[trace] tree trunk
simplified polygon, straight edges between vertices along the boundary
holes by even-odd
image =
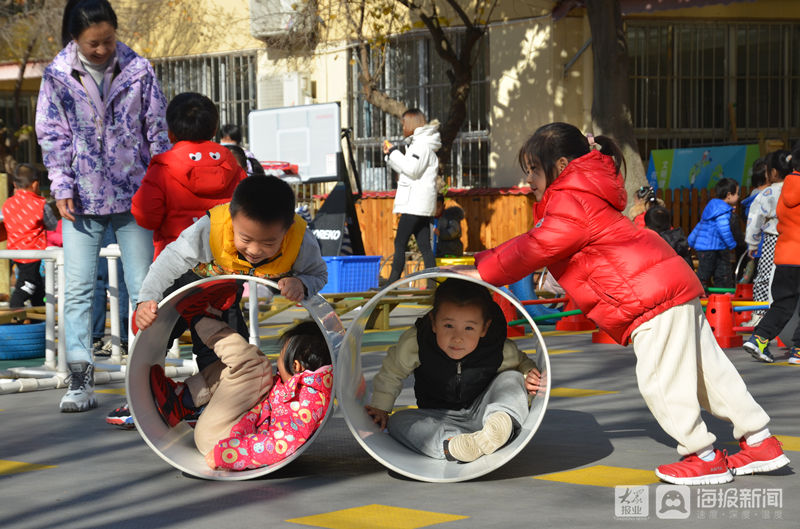
[[[639,187],[647,183],[644,168],[634,133],[630,107],[627,42],[622,20],[619,0],[586,0],[587,9],[592,38],[594,74],[593,104],[591,113],[595,135],[603,134],[613,137],[618,143],[624,154],[626,167],[624,172],[629,201]]]
[[[441,140],[442,146],[437,153],[439,160],[439,174],[450,179],[448,184],[452,184],[455,174],[445,175],[445,166],[455,167],[450,164],[453,144],[467,117],[467,109],[466,104],[471,88],[471,71],[466,71],[454,76],[450,89],[451,101],[445,122],[440,127]]]

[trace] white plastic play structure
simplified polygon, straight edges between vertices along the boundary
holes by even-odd
[[[176,291],[162,301],[159,305],[157,318],[152,326],[138,333],[133,343],[127,370],[126,389],[130,406],[139,432],[147,444],[166,462],[185,473],[202,478],[216,480],[245,480],[269,474],[289,464],[314,442],[316,434],[293,454],[277,464],[256,469],[236,472],[211,470],[195,446],[192,428],[183,422],[172,428],[164,422],[155,406],[150,388],[149,373],[151,365],[163,363],[171,331],[180,316],[176,308],[178,303],[198,292],[197,286],[206,283],[233,279],[250,284],[250,341],[258,346],[258,313],[255,293],[258,283],[277,289],[277,284],[269,280],[245,276],[226,275],[199,280]],[[333,308],[319,295],[310,298],[302,303],[309,316],[322,330],[330,349],[334,368],[334,380],[338,377],[335,357],[344,333],[341,321]],[[322,429],[333,412],[333,399],[331,399],[325,418],[318,431]]]
[[[550,393],[549,360],[543,338],[535,324],[519,302],[501,290],[485,282],[452,272],[429,269],[405,277],[389,286],[376,295],[361,309],[345,335],[337,359],[337,370],[334,382],[339,406],[343,413],[348,426],[356,439],[371,456],[387,468],[407,477],[422,481],[435,482],[453,482],[473,479],[497,469],[508,462],[522,450],[531,440],[543,419]],[[410,281],[433,279],[451,277],[475,282],[508,299],[527,319],[538,342],[534,359],[547,383],[545,388],[532,399],[529,413],[518,436],[509,444],[492,454],[467,464],[433,459],[414,452],[400,444],[386,433],[379,430],[365,411],[364,405],[368,403],[371,392],[363,377],[361,357],[361,344],[370,315],[378,305],[382,297]]]

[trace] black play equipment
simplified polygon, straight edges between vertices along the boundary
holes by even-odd
[[[346,143],[351,174],[344,160],[343,152],[337,152],[337,162],[338,182],[318,211],[312,223],[311,228],[320,244],[322,256],[337,256],[340,252],[346,226],[352,247],[352,255],[364,255],[364,247],[360,227],[355,209],[355,203],[362,195],[360,176],[357,170],[352,148],[351,135],[353,130],[348,128],[341,131],[341,137]],[[356,185],[357,193],[353,193],[353,181]]]

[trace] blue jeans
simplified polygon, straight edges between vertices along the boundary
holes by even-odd
[[[152,232],[137,225],[131,213],[127,212],[100,216],[77,216],[74,222],[64,219],[62,224],[64,255],[65,284],[64,301],[65,315],[66,355],[68,363],[86,362],[92,363],[91,343],[92,333],[92,307],[97,274],[98,258],[106,228],[110,226],[115,235],[121,250],[125,282],[132,302],[135,306],[142,283],[152,262],[154,250]]]
[[[98,264],[98,269],[92,309],[93,318],[92,331],[92,341],[102,339],[105,334],[107,292],[109,288],[108,259],[100,258]],[[124,273],[115,262],[118,270],[118,279],[119,283],[118,292],[120,328],[120,340],[124,343],[128,342],[129,297],[125,282]],[[105,230],[102,242],[103,247],[118,243],[110,225]]]

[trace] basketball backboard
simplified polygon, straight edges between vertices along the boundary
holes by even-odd
[[[299,169],[299,176],[302,182],[338,181],[337,158],[341,150],[340,104],[335,102],[319,104],[266,109],[251,111],[249,115],[249,145],[256,158],[261,162],[274,161],[282,161],[296,164]]]

